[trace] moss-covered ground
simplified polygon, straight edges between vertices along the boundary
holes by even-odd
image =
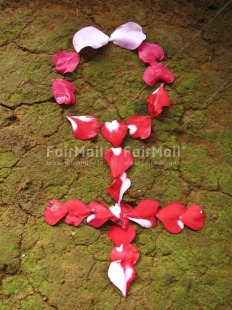
[[[231,154],[231,33],[232,5],[225,1],[173,1],[120,1],[74,1],[67,0],[53,1],[0,1],[1,14],[0,51],[0,111],[1,115],[0,166],[1,209],[0,218],[0,310],[76,309],[111,310],[187,310],[211,309],[223,310],[232,309],[231,276],[232,167]],[[61,50],[72,51],[72,35],[80,28],[90,25],[96,26],[109,35],[119,25],[128,21],[134,21],[142,25],[148,41],[159,43],[165,50],[164,62],[174,73],[176,78],[174,84],[165,87],[171,99],[171,105],[153,123],[153,131],[151,137],[145,141],[136,141],[127,136],[123,145],[135,151],[135,164],[128,172],[132,181],[132,187],[124,197],[124,202],[134,206],[144,198],[151,198],[159,201],[162,207],[176,199],[187,206],[193,203],[201,204],[206,214],[206,226],[197,233],[186,228],[180,235],[171,235],[159,224],[155,229],[147,230],[136,226],[137,234],[134,244],[141,254],[136,269],[138,274],[126,298],[108,281],[109,253],[113,246],[107,236],[108,224],[99,229],[83,226],[77,228],[60,223],[53,228],[45,223],[43,214],[46,201],[56,198],[62,201],[77,197],[86,203],[96,199],[109,206],[114,203],[106,190],[112,179],[100,151],[92,158],[87,156],[86,149],[100,150],[111,146],[99,135],[95,140],[84,142],[75,140],[65,115],[94,115],[102,122],[117,119],[125,120],[132,114],[147,115],[145,96],[155,90],[144,85],[142,75],[146,67],[139,59],[136,52],[127,51],[111,44],[98,50],[83,50],[80,66],[66,78],[74,83],[77,89],[77,103],[67,108],[57,105],[51,95],[51,81],[60,76],[53,67],[51,58],[54,53]],[[181,152],[174,157],[174,150],[179,148]]]

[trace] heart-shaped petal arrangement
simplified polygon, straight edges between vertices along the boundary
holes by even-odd
[[[127,126],[124,122],[115,120],[113,121],[104,123],[101,128],[101,132],[102,136],[112,144],[113,144],[114,147],[119,147],[122,143],[123,140],[126,135],[128,130]]]
[[[136,237],[136,231],[131,221],[145,228],[155,228],[160,221],[166,230],[173,234],[180,233],[186,226],[193,230],[199,230],[204,226],[205,216],[201,207],[197,205],[192,205],[188,208],[178,202],[173,202],[164,207],[159,209],[159,202],[152,199],[146,199],[132,204],[137,207],[133,207],[122,198],[131,185],[131,180],[126,171],[133,165],[134,159],[131,151],[120,146],[129,136],[134,139],[149,139],[152,129],[152,117],[158,117],[164,108],[170,106],[170,100],[163,83],[169,84],[174,81],[174,74],[163,64],[158,62],[164,58],[164,52],[161,46],[155,43],[143,42],[146,38],[141,26],[133,22],[128,22],[116,28],[110,36],[107,35],[100,30],[92,26],[85,27],[75,33],[73,40],[73,46],[76,52],[69,52],[61,51],[53,55],[53,62],[57,71],[63,75],[75,71],[80,61],[82,52],[87,46],[95,49],[103,47],[111,42],[120,47],[130,50],[138,49],[139,58],[145,63],[149,64],[143,75],[143,79],[146,84],[152,87],[159,81],[164,82],[152,93],[147,95],[146,99],[148,106],[148,112],[153,116],[143,115],[132,115],[126,120],[105,120],[101,125],[96,117],[90,115],[74,116],[66,116],[71,124],[74,136],[77,140],[87,140],[96,138],[100,132],[102,137],[115,147],[105,150],[104,158],[110,169],[113,180],[106,190],[116,203],[111,206],[106,206],[101,202],[94,200],[86,205],[78,199],[72,199],[62,203],[55,199],[50,201],[46,204],[44,214],[46,222],[50,225],[54,225],[64,219],[64,223],[77,227],[85,224],[97,229],[107,222],[113,224],[108,231],[109,238],[116,246],[110,253],[110,264],[108,274],[110,280],[122,293],[125,298],[130,286],[136,275],[135,265],[139,258],[139,252],[131,243]],[[58,78],[53,81],[52,92],[57,103],[67,105],[74,104],[76,100],[75,94],[76,88],[72,82]]]
[[[118,148],[112,148],[105,151],[104,157],[110,168],[112,177],[116,178],[118,177],[128,169],[133,163],[133,157],[130,151],[120,147]]]

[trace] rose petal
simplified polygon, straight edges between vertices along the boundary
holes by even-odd
[[[163,59],[164,57],[164,52],[162,48],[162,47],[157,44],[147,43],[149,42],[143,42],[138,48],[138,54],[140,58],[144,63],[148,63],[151,65],[155,65],[157,62],[158,61]]]
[[[92,138],[96,136],[100,130],[100,125],[98,120],[94,117],[89,115],[84,115],[86,116],[66,116],[67,118],[70,122],[72,126],[74,135],[76,139],[83,140],[87,140]]]
[[[79,63],[80,59],[80,55],[78,53],[74,52],[69,52],[61,51],[53,55],[52,59],[55,66],[56,66],[56,70],[62,74],[64,74],[69,72],[73,72],[76,68]]]
[[[109,186],[108,185],[107,190],[108,192],[117,203],[119,205],[120,205],[123,195],[126,191],[126,190],[130,188],[131,184],[131,181],[128,175],[124,172],[123,174],[118,177],[114,179],[113,183]]]
[[[133,266],[125,262],[116,261],[111,263],[108,272],[108,276],[110,280],[122,293],[125,298],[127,294],[130,286],[130,285],[136,276],[136,272]]]
[[[126,245],[131,243],[135,237],[136,233],[136,232],[133,226],[129,225],[126,230],[116,224],[114,224],[108,231],[108,235],[111,241],[118,247],[122,244]]]
[[[130,151],[127,150],[120,147],[118,148],[111,148],[105,151],[104,158],[108,164],[111,170],[111,175],[115,178],[119,177],[122,173],[126,171],[133,163],[133,157]]]
[[[76,91],[75,87],[71,82],[61,79],[56,79],[53,81],[52,88],[52,92],[55,99],[58,104],[65,104],[69,105],[70,104],[74,104],[76,99],[75,96],[74,92]]]
[[[109,41],[113,42],[114,44],[126,49],[130,50],[134,50],[135,49],[146,39],[146,35],[142,32],[142,27],[136,23],[132,22],[128,22],[116,28],[116,29],[111,35]]]
[[[145,199],[139,203],[135,209],[132,209],[132,211],[126,214],[124,214],[124,217],[139,224],[140,225],[145,228],[151,228],[157,226],[157,224],[155,220],[155,215],[157,212],[159,204],[157,201],[150,199]]]
[[[152,126],[151,117],[149,116],[134,116],[136,115],[129,117],[126,123],[129,129],[129,133],[132,138],[136,138],[145,139],[149,137],[151,133],[151,124]]]
[[[109,40],[108,36],[98,29],[92,26],[88,26],[83,28],[77,32],[75,34],[73,38],[73,45],[75,50],[79,53],[82,49],[86,47],[90,47],[96,49],[108,44]]]
[[[65,219],[65,223],[70,225],[77,226],[87,217],[91,214],[91,210],[83,203],[79,200],[77,199],[72,199],[74,200],[69,200],[64,203],[64,206],[67,207],[68,212]]]
[[[148,104],[148,109],[149,113],[153,115],[155,117],[159,115],[161,113],[164,106],[170,106],[170,100],[164,88],[164,84],[161,84],[159,88],[151,94],[146,97],[146,100]]]
[[[137,249],[131,244],[123,245],[123,244],[119,247],[117,247],[111,250],[110,255],[110,259],[112,262],[115,261],[125,261],[132,265],[136,264],[139,258],[139,253]]]
[[[128,130],[127,126],[124,122],[115,120],[111,122],[106,122],[102,125],[101,129],[101,133],[103,137],[116,147],[119,147],[121,144],[123,140],[126,135]]]
[[[122,227],[123,229],[127,229],[128,225],[129,225],[129,221],[128,219],[124,217],[124,213],[125,214],[133,210],[132,207],[127,204],[123,204],[121,203],[120,205],[116,204],[115,206],[112,206],[109,208],[111,212],[113,215],[110,219],[118,225]]]
[[[184,223],[183,224],[194,230],[198,230],[202,228],[204,225],[205,220],[205,216],[202,209],[199,205],[191,205],[186,211],[183,215],[180,216],[180,220]]]
[[[46,222],[50,225],[54,225],[58,223],[67,213],[68,211],[66,206],[62,204],[57,200],[50,200],[46,205],[46,209],[44,214]]]
[[[152,87],[159,81],[162,81],[167,84],[172,83],[174,80],[174,76],[171,71],[166,68],[163,64],[157,63],[157,64],[150,66],[146,69],[143,75],[143,79],[145,83]]]
[[[181,216],[185,213],[186,209],[183,205],[178,202],[173,202],[161,209],[156,213],[156,217],[160,220],[166,229],[171,233],[175,234],[180,232],[183,230],[184,226],[183,222],[180,220],[180,216]]]
[[[88,207],[91,211],[92,213],[89,217],[88,215],[87,221],[88,225],[89,225],[96,228],[101,226],[112,217],[112,215],[110,211],[107,207],[100,203],[96,201],[91,201],[93,202],[89,203]]]

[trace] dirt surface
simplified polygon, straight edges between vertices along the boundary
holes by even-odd
[[[232,309],[231,290],[231,171],[231,63],[231,35],[232,1],[108,1],[1,1],[0,64],[0,125],[1,129],[0,170],[1,185],[0,242],[0,310],[21,309],[25,310],[54,309],[62,310],[77,309],[135,310],[192,309]],[[186,228],[180,235],[170,235],[160,224],[154,229],[144,229],[135,225],[137,234],[134,244],[140,252],[140,259],[136,267],[138,274],[126,298],[108,281],[109,253],[113,246],[107,236],[108,224],[99,229],[84,226],[77,228],[61,223],[54,227],[46,225],[43,215],[45,202],[55,198],[63,201],[77,197],[86,203],[96,199],[109,206],[114,202],[105,190],[112,181],[108,167],[101,156],[90,158],[84,153],[86,149],[106,148],[111,146],[100,135],[93,141],[83,142],[75,140],[65,115],[94,115],[102,122],[117,119],[125,120],[132,114],[147,115],[145,97],[155,89],[144,86],[142,75],[146,67],[139,59],[136,52],[127,51],[111,44],[99,50],[83,50],[81,62],[75,73],[67,75],[67,79],[73,82],[77,89],[77,101],[75,105],[67,108],[57,105],[51,95],[52,79],[60,77],[52,65],[51,56],[59,50],[72,51],[72,37],[76,31],[85,26],[94,25],[109,35],[116,27],[128,21],[133,21],[142,25],[148,41],[159,43],[165,50],[164,63],[174,72],[176,79],[173,85],[166,87],[172,103],[153,123],[153,131],[151,137],[145,141],[137,141],[127,137],[123,145],[135,150],[147,150],[153,147],[172,150],[180,146],[180,157],[151,156],[136,156],[136,164],[128,172],[132,181],[132,187],[124,197],[124,201],[134,206],[146,197],[160,201],[161,207],[175,200],[187,205],[198,202],[206,212],[206,225],[202,230],[195,232]],[[65,150],[78,149],[75,155],[65,156]]]

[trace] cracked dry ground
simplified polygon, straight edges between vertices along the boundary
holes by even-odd
[[[231,156],[230,102],[231,90],[230,78],[231,66],[230,38],[231,4],[222,9],[227,1],[104,1],[60,1],[11,2],[1,1],[0,65],[1,144],[0,157],[1,196],[0,257],[0,309],[57,309],[61,310],[78,309],[217,309],[232,309],[230,286],[231,274]],[[153,133],[147,141],[137,141],[127,138],[124,144],[134,149],[148,149],[154,146],[166,148],[181,146],[181,158],[137,157],[136,164],[129,171],[133,185],[124,198],[125,202],[135,205],[144,198],[156,199],[164,206],[175,199],[187,205],[195,202],[202,206],[206,214],[206,226],[197,233],[186,228],[180,235],[170,235],[160,224],[154,229],[146,230],[136,226],[137,234],[134,244],[140,252],[140,259],[136,267],[138,274],[125,300],[108,279],[109,253],[113,246],[107,236],[108,224],[99,230],[84,226],[76,228],[61,223],[55,227],[51,227],[44,222],[43,214],[45,202],[55,198],[63,201],[76,197],[87,203],[95,198],[109,206],[114,202],[105,190],[112,180],[107,166],[101,158],[86,159],[81,152],[77,157],[55,157],[55,149],[111,147],[100,135],[95,141],[83,142],[75,140],[65,115],[78,115],[93,114],[102,122],[117,119],[125,120],[132,114],[147,115],[145,98],[152,90],[143,84],[141,78],[146,66],[140,61],[136,53],[121,49],[111,44],[99,50],[86,51],[76,72],[67,76],[77,87],[77,104],[67,108],[57,105],[51,95],[51,84],[53,79],[59,77],[51,63],[51,55],[60,50],[72,50],[71,41],[73,34],[83,26],[94,25],[109,34],[119,25],[128,21],[135,21],[142,25],[149,41],[161,43],[166,53],[164,63],[175,73],[176,81],[166,88],[173,103],[153,123]],[[53,150],[47,158],[47,147],[52,146]]]

